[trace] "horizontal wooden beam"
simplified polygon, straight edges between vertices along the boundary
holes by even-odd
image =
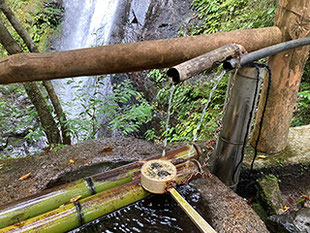
[[[177,38],[161,40],[112,45],[82,49],[68,51],[47,53],[38,54],[34,53],[12,55],[0,60],[0,84],[5,84],[29,81],[47,80],[71,77],[96,75],[107,74],[131,72],[157,68],[163,68],[172,66],[201,55],[229,43],[237,43],[243,45],[247,51],[254,51],[281,42],[282,34],[278,27],[267,27],[269,28],[250,29],[212,34]]]

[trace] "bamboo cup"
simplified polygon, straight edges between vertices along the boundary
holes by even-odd
[[[161,194],[167,192],[169,192],[177,203],[180,205],[183,210],[198,228],[201,232],[206,233],[217,233],[194,209],[174,188],[176,183],[175,180],[177,173],[176,167],[172,163],[168,161],[158,160],[152,160],[147,162],[142,166],[141,171],[141,183],[143,188],[152,193]]]

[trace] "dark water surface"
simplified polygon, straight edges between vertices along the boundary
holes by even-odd
[[[145,199],[123,208],[110,214],[101,217],[69,232],[70,233],[75,233],[79,232],[88,233],[96,232],[113,233],[129,232],[154,233],[176,233],[180,232],[191,233],[198,233],[200,232],[173,199],[170,195],[166,194],[161,195],[153,195]],[[185,185],[178,188],[178,190],[185,199],[197,210],[197,207],[202,206],[202,200],[198,191],[188,185]]]

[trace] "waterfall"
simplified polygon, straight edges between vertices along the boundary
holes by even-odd
[[[118,5],[119,0],[63,0],[63,4],[65,11],[65,15],[63,25],[61,42],[59,44],[57,50],[62,51],[104,45],[109,44],[109,40]],[[80,113],[86,110],[90,100],[94,93],[100,92],[101,97],[111,95],[112,91],[110,77],[108,76],[104,78],[100,78],[100,89],[95,87],[98,83],[99,77],[82,77],[71,79],[72,78],[54,81],[55,88],[67,114],[67,118],[72,121],[80,119],[81,117]]]

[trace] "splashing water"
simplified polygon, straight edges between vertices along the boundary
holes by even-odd
[[[226,73],[226,70],[225,70],[215,79],[215,83],[209,95],[208,100],[205,105],[199,122],[195,130],[195,132],[192,143],[194,143],[197,139],[198,133],[200,129],[202,122],[206,113],[206,111],[211,101],[213,94],[217,87],[219,83]]]
[[[166,121],[165,130],[165,134],[166,136],[164,140],[164,148],[162,154],[163,158],[164,157],[166,153],[167,139],[167,135],[169,131],[169,125],[171,113],[171,108],[172,102],[175,86],[173,83],[170,90],[170,95],[168,105],[167,117]]]
[[[202,112],[202,114],[199,122],[195,130],[194,137],[193,135],[193,140],[191,144],[191,147],[188,153],[188,156],[194,148],[194,143],[197,139],[199,130],[200,130],[202,123],[203,120],[207,109],[210,104],[213,94],[217,87],[219,83],[222,79],[226,73],[226,70],[223,70],[220,75],[216,78],[214,82],[215,82],[213,88],[212,88],[207,101]]]

